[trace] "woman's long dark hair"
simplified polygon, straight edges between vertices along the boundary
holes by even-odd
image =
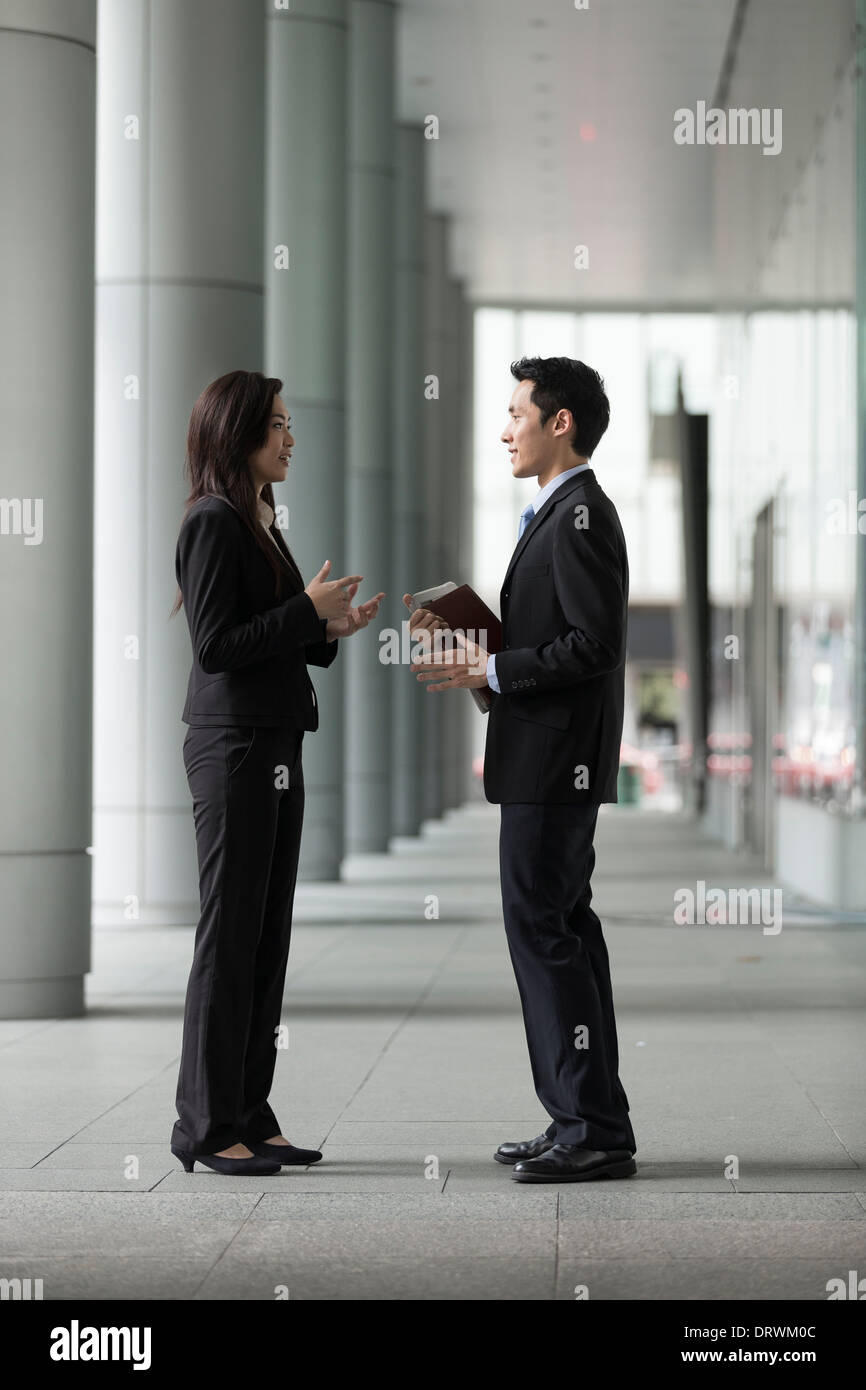
[[[265,446],[268,438],[274,397],[282,390],[283,381],[255,372],[237,370],[224,375],[207,386],[194,404],[189,421],[184,473],[190,485],[182,521],[196,501],[207,495],[217,495],[232,505],[260,548],[275,575],[275,596],[282,597],[286,575],[291,574],[303,584],[302,576],[276,525],[269,528],[286,560],[282,565],[273,544],[265,539],[263,526],[258,516],[256,490],[248,463],[249,454]],[[260,497],[275,509],[272,485],[268,482],[261,490]],[[175,616],[183,603],[179,587],[170,616]]]

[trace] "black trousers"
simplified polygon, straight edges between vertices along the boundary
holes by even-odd
[[[172,1146],[193,1153],[214,1153],[239,1142],[268,1140],[282,1131],[268,1100],[275,1070],[277,1039],[289,949],[304,807],[301,729],[253,726],[189,727],[182,749],[193,802],[200,884],[201,909],[187,991]]]
[[[627,1098],[618,1074],[618,1049],[608,955],[600,921],[592,909],[590,880],[595,862],[593,840],[599,807],[595,804],[549,805],[506,803],[501,805],[500,872],[506,936],[521,1001],[534,1084],[539,1100],[553,1120],[546,1133],[557,1142],[591,1149],[636,1151]]]

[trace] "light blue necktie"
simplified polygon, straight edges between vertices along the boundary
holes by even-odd
[[[523,533],[535,515],[533,506],[530,502],[524,509],[521,514],[518,536],[518,540],[521,538]]]

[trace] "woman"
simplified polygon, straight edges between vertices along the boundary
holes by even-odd
[[[284,1165],[318,1162],[321,1152],[297,1148],[284,1137],[268,1100],[274,1072],[304,808],[301,748],[305,731],[318,728],[317,703],[306,665],[328,666],[336,658],[338,638],[351,636],[375,617],[384,594],[352,607],[361,575],[329,581],[330,562],[306,585],[275,523],[272,484],[285,480],[294,443],[280,381],[257,372],[234,371],[209,384],[194,405],[189,422],[186,469],[191,488],[176,548],[177,598],[172,612],[185,607],[194,657],[182,719],[189,727],[182,747],[195,817],[201,908],[186,999],[172,1150],[190,1173],[196,1160],[221,1173],[271,1174]]]

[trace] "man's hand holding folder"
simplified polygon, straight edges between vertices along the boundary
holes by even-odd
[[[424,642],[426,654],[413,661],[410,668],[420,682],[427,683],[429,691],[470,689],[476,704],[484,713],[490,709],[491,695],[486,674],[489,655],[500,650],[502,640],[501,623],[470,586],[450,583],[435,589],[404,595],[404,603],[410,611],[410,632],[416,645],[429,634],[429,641]],[[483,638],[484,646],[476,639]]]

